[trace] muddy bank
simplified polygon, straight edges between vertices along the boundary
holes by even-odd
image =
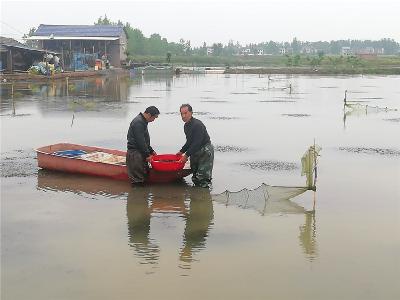
[[[235,68],[230,68],[225,70],[225,74],[293,74],[316,75],[344,75],[367,74],[377,74],[392,75],[396,75],[400,74],[400,67],[389,67],[369,68],[345,69],[323,68],[314,69],[309,67],[245,67],[239,67]]]

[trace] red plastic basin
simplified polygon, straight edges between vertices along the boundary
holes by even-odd
[[[183,163],[179,163],[180,158],[182,157],[175,154],[161,154],[159,155],[154,155],[151,160],[151,162],[152,168],[158,171],[176,171],[181,170],[183,169],[185,164]]]

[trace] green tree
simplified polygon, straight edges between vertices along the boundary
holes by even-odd
[[[286,66],[290,67],[288,66],[293,66],[293,61],[292,56],[286,55],[285,54],[286,60]]]
[[[293,58],[293,65],[295,66],[299,66],[300,60],[301,58],[299,54],[296,54]]]
[[[291,44],[291,48],[292,48],[294,54],[296,54],[300,53],[301,47],[301,46],[298,40],[296,39],[298,38],[293,38],[293,40]]]
[[[145,53],[145,38],[142,32],[138,29],[132,29],[128,30],[127,29],[128,35],[128,47],[129,53],[135,54],[138,55],[144,55]]]
[[[23,35],[24,42],[26,46],[34,48],[39,48],[39,44],[38,41],[32,40],[28,40],[27,38],[33,35],[37,28],[33,27],[31,28],[30,28],[28,33]]]
[[[105,13],[104,18],[103,18],[100,16],[97,21],[97,22],[94,23],[94,25],[112,25],[112,24],[111,20],[108,19]]]
[[[215,43],[212,45],[213,51],[213,55],[216,56],[221,56],[223,52],[223,47],[222,43]]]

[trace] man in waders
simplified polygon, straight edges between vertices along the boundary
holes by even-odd
[[[190,156],[190,165],[193,172],[192,180],[196,187],[197,186],[207,188],[211,185],[214,156],[214,149],[205,126],[201,121],[193,117],[192,118],[193,111],[191,105],[187,104],[183,104],[180,108],[181,117],[184,122],[184,130],[186,137],[186,143],[176,155],[182,155],[180,162],[186,163],[186,162]]]
[[[142,185],[145,181],[149,169],[148,162],[150,162],[152,155],[156,154],[150,144],[150,138],[147,126],[157,118],[160,113],[158,109],[154,106],[151,106],[146,108],[145,112],[138,115],[131,121],[127,136],[127,147],[126,162],[128,174],[132,185]]]

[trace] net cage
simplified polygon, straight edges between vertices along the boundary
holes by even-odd
[[[287,214],[294,213],[305,213],[305,209],[289,200],[309,190],[315,190],[315,186],[317,177],[317,158],[321,149],[321,147],[317,145],[312,145],[308,149],[301,158],[302,168],[302,176],[306,176],[306,185],[298,187],[290,186],[274,186],[263,183],[258,187],[254,189],[249,189],[245,188],[238,191],[228,191],[212,196],[212,199],[216,202],[229,206],[235,206],[244,209],[251,209],[256,211],[263,215],[266,214],[283,213]]]

